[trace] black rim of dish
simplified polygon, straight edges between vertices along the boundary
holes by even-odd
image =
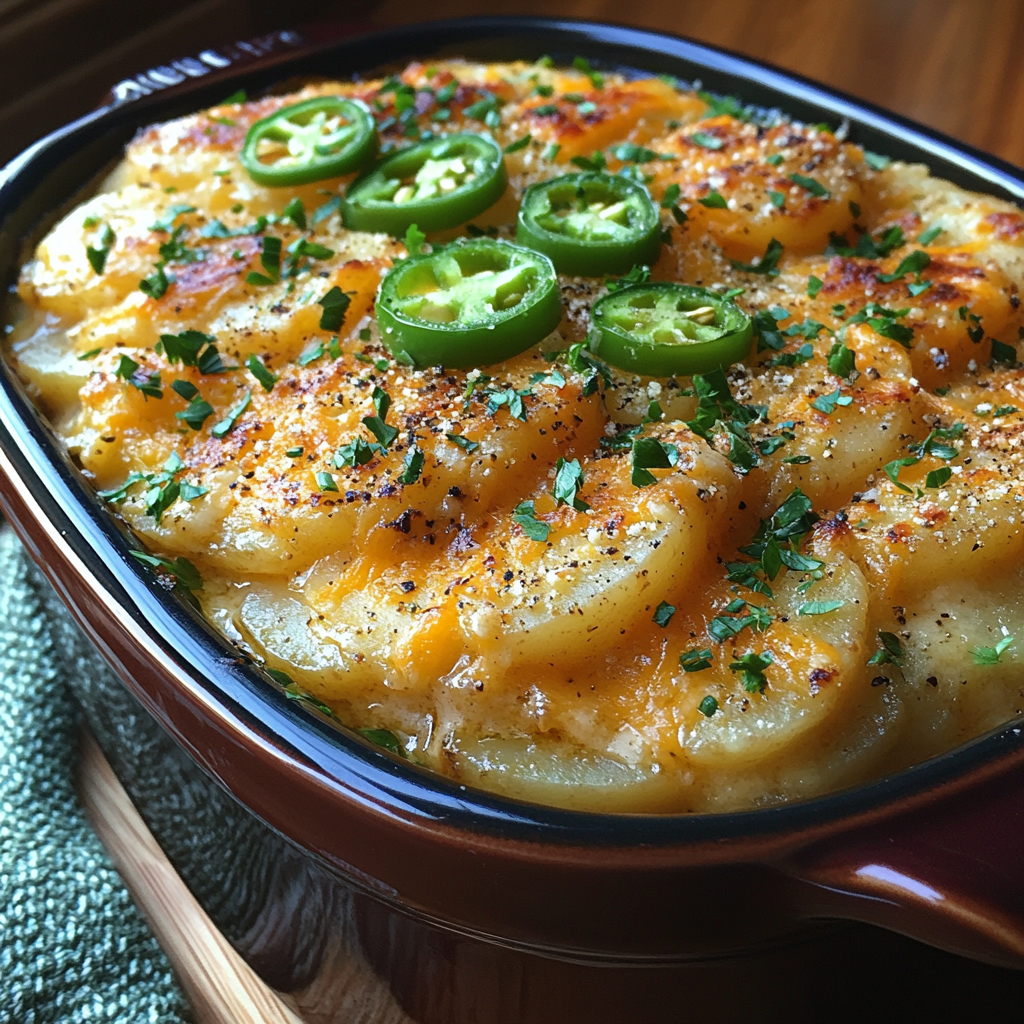
[[[457,828],[531,842],[660,847],[803,832],[874,813],[892,803],[915,798],[969,777],[1003,758],[1024,753],[1023,729],[1011,722],[946,753],[882,779],[815,798],[750,811],[667,815],[603,814],[536,805],[465,787],[427,770],[408,766],[290,701],[253,666],[235,664],[237,653],[197,612],[165,594],[129,554],[130,538],[90,493],[5,362],[0,373],[0,444],[29,492],[113,603],[125,608],[138,629],[175,662],[184,691],[217,703],[230,729],[273,748],[336,786],[414,818],[442,821]],[[545,53],[563,63],[582,53],[600,70],[668,74],[808,122],[850,123],[850,139],[891,157],[928,163],[933,175],[1016,202],[1024,201],[1024,175],[1015,167],[905,119],[773,67],[674,36],[603,23],[535,18],[487,18],[425,23],[312,45],[235,72],[94,112],[45,137],[0,172],[0,264],[7,284],[15,279],[22,254],[19,241],[48,210],[60,205],[120,152],[137,127],[210,106],[241,86],[255,91],[287,79],[316,74],[346,77],[409,58],[464,56],[484,60],[535,59]]]

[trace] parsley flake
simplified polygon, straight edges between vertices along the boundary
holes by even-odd
[[[698,710],[700,714],[707,718],[713,717],[719,709],[719,705],[717,699],[711,695],[706,695],[698,705]]]
[[[900,280],[908,274],[918,274],[926,268],[931,262],[930,256],[922,250],[915,250],[901,260],[895,271],[889,274],[876,274],[876,279],[882,283],[889,283]]]
[[[679,659],[680,666],[683,668],[684,672],[690,673],[704,670],[710,667],[713,661],[713,654],[711,650],[706,648],[701,649],[693,648],[680,654]]]
[[[223,438],[232,430],[241,416],[249,406],[251,402],[251,393],[247,390],[242,399],[228,411],[226,416],[212,427],[210,432],[214,437]]]
[[[107,259],[116,239],[115,235],[109,224],[105,224],[98,238],[98,247],[86,246],[86,253],[87,259],[94,273],[101,275],[104,271]]]
[[[813,196],[827,199],[831,197],[830,191],[823,185],[815,179],[798,173],[792,173],[788,175],[788,179],[803,188]]]
[[[187,558],[180,556],[173,559],[169,559],[153,555],[143,551],[133,550],[129,553],[139,561],[151,568],[162,571],[170,575],[174,580],[176,589],[179,587],[188,592],[199,591],[203,589],[203,581],[199,572],[193,564]]]
[[[631,483],[638,488],[654,484],[658,480],[649,470],[654,468],[665,469],[673,467],[678,461],[679,453],[676,447],[651,437],[636,437],[632,444]]]
[[[845,601],[841,600],[819,600],[805,602],[798,608],[798,615],[803,616],[814,616],[828,614],[837,610],[845,605]]]
[[[879,650],[868,660],[867,665],[893,664],[902,668],[905,652],[902,643],[898,636],[890,632],[880,630],[878,632]]]
[[[317,303],[323,308],[319,324],[321,330],[336,332],[340,331],[350,304],[350,293],[345,293],[337,286],[333,286]]]
[[[728,208],[728,201],[715,189],[711,189],[707,196],[699,199],[698,202],[705,207],[715,209],[724,209]]]
[[[770,652],[764,652],[761,656],[751,652],[731,663],[729,667],[732,672],[739,675],[748,693],[763,693],[768,685],[768,681],[764,673],[765,669],[772,664],[772,656]]]
[[[568,462],[560,457],[556,463],[556,472],[552,492],[558,506],[565,504],[570,505],[578,511],[585,511],[591,507],[576,495],[585,483],[585,475],[578,459],[574,459]]]
[[[372,398],[376,414],[372,417],[363,417],[362,422],[378,441],[382,449],[386,450],[399,434],[398,428],[386,424],[386,417],[391,405],[391,399],[387,392],[378,387],[373,387]]]
[[[536,518],[534,501],[528,500],[518,504],[514,510],[512,517],[513,522],[520,526],[524,535],[535,542],[547,542],[550,530],[549,524]]]
[[[665,601],[661,601],[658,605],[651,620],[662,628],[666,628],[669,624],[676,611],[675,607]]]
[[[982,646],[972,649],[971,653],[975,665],[982,666],[990,666],[998,663],[1002,655],[1015,641],[1015,637],[1007,634],[992,647]]]
[[[479,448],[479,444],[462,435],[448,432],[445,436],[449,441],[467,452],[471,453]]]
[[[250,353],[245,365],[265,391],[270,393],[280,376],[271,373],[257,355]]]
[[[774,237],[769,241],[764,254],[756,263],[747,264],[734,260],[730,260],[731,265],[736,269],[751,273],[762,274],[775,277],[779,275],[778,264],[784,252],[784,246]]]
[[[424,453],[418,447],[413,447],[408,450],[403,461],[402,470],[397,479],[400,484],[407,486],[414,484],[419,480],[424,463]]]

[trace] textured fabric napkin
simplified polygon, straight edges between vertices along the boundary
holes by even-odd
[[[0,1024],[68,1024],[80,1022],[115,1022],[121,1024],[183,1024],[193,1019],[169,965],[88,822],[74,789],[74,773],[78,756],[76,708],[61,674],[52,639],[53,623],[41,597],[45,583],[8,527],[0,528]]]

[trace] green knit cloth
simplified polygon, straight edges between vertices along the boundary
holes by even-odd
[[[8,527],[0,528],[0,1024],[54,1024],[68,1022],[115,1022],[125,1024],[183,1024],[193,1019],[169,964],[89,824],[75,792],[74,774],[78,758],[77,708],[61,675],[52,638],[54,623],[41,598],[47,586]]]

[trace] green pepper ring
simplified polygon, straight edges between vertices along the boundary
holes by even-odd
[[[363,167],[374,159],[378,148],[376,124],[368,107],[359,100],[335,96],[322,96],[282,108],[273,114],[254,123],[249,129],[239,155],[240,162],[252,180],[267,187],[291,187],[348,174]],[[355,136],[341,143],[337,151],[317,152],[325,147],[322,142],[315,143],[302,161],[289,165],[264,164],[258,158],[258,146],[265,138],[287,143],[298,134],[305,125],[301,118],[313,117],[322,111],[340,115],[353,127]]]
[[[622,176],[586,171],[532,184],[524,194],[518,216],[516,242],[549,255],[560,273],[582,276],[597,276],[626,273],[634,266],[654,264],[661,248],[661,229],[659,213],[647,190],[640,184]],[[598,198],[611,197],[612,205],[623,204],[630,221],[623,237],[599,239],[578,238],[565,231],[554,231],[540,223],[540,218],[552,212],[553,202],[565,203],[569,198],[582,198],[585,194],[588,204]],[[613,221],[608,228],[618,226]]]
[[[354,230],[385,233],[401,238],[414,223],[423,232],[442,231],[465,223],[497,202],[506,191],[507,177],[502,148],[488,136],[471,133],[454,133],[403,149],[389,156],[354,182],[348,190],[342,209],[345,226]],[[447,194],[395,204],[390,197],[394,194],[393,181],[414,175],[428,160],[467,154],[472,156],[477,174],[476,179],[458,186]]]
[[[480,238],[458,241],[432,252],[402,260],[384,277],[376,303],[376,313],[383,343],[399,361],[412,365],[472,368],[498,363],[530,348],[557,328],[563,314],[556,271],[546,256],[504,241]],[[424,306],[430,304],[429,295],[457,294],[461,288],[467,297],[466,305],[476,301],[478,315],[466,322],[458,317],[448,321],[419,317],[410,309],[419,301]],[[507,309],[491,309],[485,304],[501,294],[487,289],[493,281],[510,293],[507,298],[518,300]],[[488,271],[492,276],[474,285],[475,274]],[[445,312],[444,304],[432,308]],[[432,293],[428,291],[432,284],[439,287]]]
[[[603,296],[593,306],[589,345],[594,354],[620,369],[654,377],[700,374],[741,361],[749,352],[753,332],[751,318],[732,302],[707,289],[668,282],[656,282],[627,287]],[[714,321],[703,325],[680,315],[704,307],[714,309]],[[644,319],[651,320],[663,313],[661,320],[645,324]],[[642,310],[654,311],[648,316],[643,315]]]

